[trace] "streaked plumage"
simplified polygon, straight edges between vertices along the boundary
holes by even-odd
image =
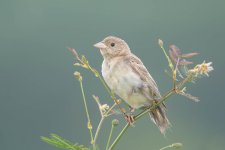
[[[107,85],[130,106],[135,109],[138,109],[147,106],[151,106],[153,102],[158,100],[161,96],[156,83],[142,62],[138,57],[131,53],[130,49],[126,42],[121,39],[117,37],[109,36],[99,43],[95,44],[95,47],[99,48],[102,55],[104,59],[102,65],[102,74]],[[169,126],[170,124],[165,114],[165,108],[163,104],[154,111],[150,112],[150,116],[153,121],[159,128],[162,133],[165,133],[165,131]]]

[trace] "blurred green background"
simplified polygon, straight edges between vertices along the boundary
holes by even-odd
[[[224,99],[225,57],[224,45],[225,41],[225,0],[219,0],[152,0],[126,1],[116,0],[112,1],[102,0],[91,1],[87,0],[0,0],[0,7],[0,120],[0,150],[54,150],[57,149],[41,141],[39,136],[47,136],[51,133],[56,133],[65,138],[89,146],[89,134],[86,128],[86,121],[79,84],[73,76],[73,72],[77,70],[82,73],[93,125],[96,126],[99,118],[99,113],[96,105],[91,96],[93,94],[98,95],[103,103],[112,104],[103,87],[95,77],[88,72],[73,66],[74,58],[65,47],[75,47],[79,53],[86,55],[92,65],[100,71],[102,59],[98,50],[92,45],[109,35],[115,35],[125,39],[135,54],[141,58],[157,82],[162,94],[171,87],[171,82],[164,72],[167,67],[167,62],[157,43],[158,38],[162,38],[167,47],[171,44],[175,44],[185,52],[197,51],[201,54],[192,60],[196,63],[200,63],[204,60],[213,62],[214,69],[209,78],[203,78],[187,89],[202,100],[198,104],[179,96],[174,96],[167,102],[168,116],[173,126],[164,138],[147,116],[136,123],[122,139],[116,149],[121,150],[136,149],[147,150],[156,150],[171,143],[180,142],[184,144],[183,150],[225,150],[225,103]],[[99,146],[103,147],[109,132],[110,120],[105,123],[104,131],[100,133]],[[122,117],[118,117],[121,121],[114,135],[120,130],[124,123]]]

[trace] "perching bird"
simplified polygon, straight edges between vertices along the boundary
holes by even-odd
[[[131,108],[136,109],[152,106],[151,105],[155,102],[161,98],[161,96],[156,83],[140,59],[132,53],[127,43],[123,40],[117,37],[109,36],[104,39],[104,40],[100,42],[95,44],[94,46],[99,49],[104,59],[102,65],[102,75],[109,88],[125,101]],[[166,129],[169,128],[170,124],[166,116],[165,112],[165,108],[164,104],[160,104],[155,110],[149,112],[152,120],[158,127],[161,133],[165,134]]]

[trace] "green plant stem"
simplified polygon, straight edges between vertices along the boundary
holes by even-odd
[[[97,101],[98,104],[101,116],[101,118],[99,122],[98,126],[96,130],[93,142],[96,143],[96,142],[98,138],[99,133],[101,129],[103,123],[106,117],[108,117],[108,115],[111,111],[117,104],[115,103],[112,105],[106,113],[103,113],[101,109],[100,108],[101,104],[98,102]]]
[[[89,113],[86,101],[86,99],[83,87],[82,79],[80,79],[79,82],[80,82],[80,86],[81,90],[84,103],[85,110],[88,122],[87,127],[89,130],[91,138],[91,144],[92,144],[94,149],[96,149],[95,143],[93,142],[94,140],[93,135],[91,122]]]
[[[186,83],[189,81],[190,81],[190,80],[193,76],[193,74],[191,73],[189,73],[188,76],[181,81],[177,84],[177,89],[181,89],[184,85]]]
[[[168,61],[170,69],[171,68],[172,73],[173,75],[174,68],[173,64],[171,60],[167,54],[165,48],[162,46],[159,47],[163,50],[165,57],[166,55],[166,57]]]
[[[150,111],[154,109],[161,104],[167,100],[172,94],[176,93],[176,90],[178,90],[173,88],[165,94],[160,100],[159,102],[152,106],[150,108],[143,111],[134,117],[135,122],[136,121],[142,117],[143,116]],[[113,150],[113,149],[116,145],[127,130],[130,126],[130,125],[131,124],[127,123],[118,135],[110,147],[109,150]],[[189,81],[191,74],[188,75],[190,76],[188,76],[184,79],[178,83],[178,87],[179,89],[182,88],[183,85]]]
[[[103,123],[106,117],[108,117],[108,115],[111,111],[117,104],[115,103],[111,106],[107,112],[103,113],[100,107],[101,107],[101,105],[99,101],[96,101],[98,105],[101,117],[100,121],[99,122],[98,126],[95,133],[94,139],[93,143],[94,142],[95,144],[98,138],[99,133],[101,129]]]
[[[115,102],[104,115],[107,117],[110,115],[111,114],[109,114],[112,110],[117,104]]]
[[[119,141],[124,134],[126,132],[130,125],[131,124],[127,123],[118,135],[114,141],[111,145],[109,149],[107,150],[113,150],[113,149]]]
[[[137,120],[143,116],[150,111],[154,110],[154,109],[167,100],[168,100],[169,97],[174,93],[176,92],[172,89],[173,90],[170,90],[167,94],[166,93],[164,97],[163,95],[163,97],[159,102],[152,106],[150,108],[143,111],[134,117],[135,121]]]
[[[105,118],[106,117],[102,116],[97,128],[96,131],[94,139],[94,142],[95,144],[98,138],[99,133]]]
[[[114,125],[112,123],[110,132],[109,136],[106,147],[106,150],[108,150],[111,139],[114,127]]]
[[[99,133],[101,129],[103,123],[106,117],[108,117],[108,115],[112,109],[116,106],[116,103],[114,103],[109,109],[106,113],[104,113],[100,110],[101,118],[100,120],[97,128],[96,131],[93,142],[96,143],[96,142],[98,138]],[[100,105],[99,108],[100,109]]]

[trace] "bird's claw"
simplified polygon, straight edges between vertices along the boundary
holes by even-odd
[[[125,120],[126,120],[128,124],[133,126],[135,119],[134,121],[134,116],[132,115],[125,115]]]

